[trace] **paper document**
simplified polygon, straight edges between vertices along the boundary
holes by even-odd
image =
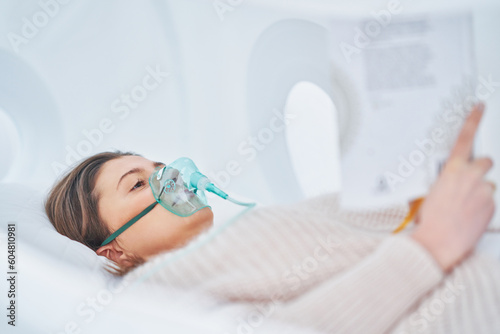
[[[475,95],[476,80],[473,50],[471,14],[467,13],[457,13],[452,15],[399,17],[386,18],[385,25],[374,18],[368,18],[362,21],[347,21],[332,20],[329,42],[333,81],[343,78],[342,85],[349,98],[343,111],[344,125],[350,130],[342,139],[342,180],[341,203],[344,207],[355,208],[381,207],[408,201],[427,194],[449,153],[471,105],[478,99]]]

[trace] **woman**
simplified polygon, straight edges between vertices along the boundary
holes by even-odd
[[[404,233],[393,235],[386,233],[398,225],[409,209],[406,205],[381,210],[358,213],[339,210],[335,194],[316,197],[290,206],[272,206],[253,209],[228,226],[212,233],[213,214],[209,206],[188,217],[179,217],[158,205],[111,242],[102,246],[104,240],[155,201],[147,179],[156,167],[164,165],[130,153],[101,153],[85,160],[57,183],[50,193],[45,205],[47,215],[58,232],[84,244],[116,264],[115,274],[137,279],[147,279],[178,288],[198,289],[222,300],[249,303],[248,316],[259,310],[261,316],[282,320],[288,323],[331,333],[471,333],[493,333],[500,329],[500,285],[500,262],[473,251],[494,213],[494,185],[484,180],[484,176],[493,165],[490,158],[471,159],[472,143],[485,106],[478,104],[466,120],[446,165],[422,206],[416,220],[418,224]],[[241,316],[247,329],[261,325]]]

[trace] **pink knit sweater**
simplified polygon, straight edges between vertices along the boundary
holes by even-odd
[[[381,210],[357,212],[339,210],[337,194],[328,194],[309,199],[292,205],[279,205],[254,208],[233,223],[214,227],[179,250],[161,253],[128,274],[127,279],[153,282],[191,291],[198,289],[220,300],[247,303],[249,312],[257,309],[267,317],[292,325],[328,333],[500,333],[500,262],[488,255],[474,252],[448,275],[444,274],[431,255],[425,248],[408,236],[413,226],[396,235],[390,233],[403,220],[409,208],[406,204]]]

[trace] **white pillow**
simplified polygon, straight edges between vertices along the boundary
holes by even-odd
[[[6,227],[8,222],[14,222],[16,225],[16,239],[27,244],[46,255],[56,258],[66,265],[72,265],[86,269],[90,272],[98,272],[105,273],[102,269],[102,264],[104,260],[89,248],[58,233],[48,219],[45,213],[43,205],[45,197],[45,193],[26,185],[15,183],[0,183],[0,207],[2,226]]]

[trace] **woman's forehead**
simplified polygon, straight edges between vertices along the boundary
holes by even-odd
[[[126,173],[135,168],[140,168],[146,170],[152,169],[153,161],[140,156],[124,156],[106,162],[101,168],[97,177],[96,184],[96,189],[101,195],[107,191],[116,190],[120,178]]]
[[[102,167],[102,174],[107,174],[108,177],[113,178],[117,180],[125,173],[134,168],[141,168],[148,169],[152,166],[152,161],[143,157],[139,156],[124,156],[119,158],[111,160],[105,163]]]

